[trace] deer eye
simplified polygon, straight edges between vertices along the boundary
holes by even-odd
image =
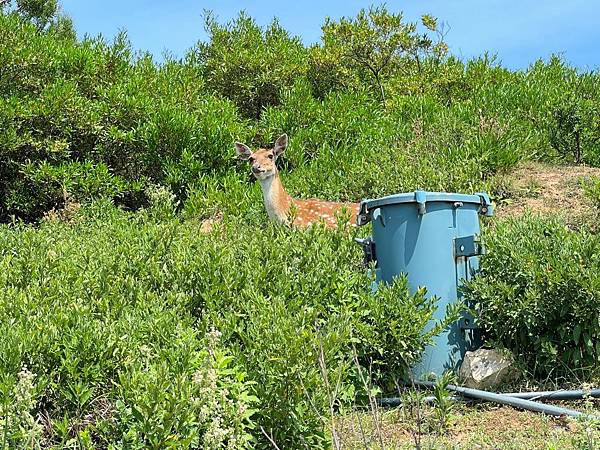
[[[273,160],[274,157],[273,154],[269,154],[268,157],[270,160]]]

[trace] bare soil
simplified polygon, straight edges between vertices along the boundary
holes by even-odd
[[[200,224],[200,232],[203,234],[207,234],[211,232],[217,224],[220,224],[223,220],[223,214],[221,213],[217,213],[217,214],[209,218],[202,220]]]
[[[584,194],[584,187],[586,180],[595,177],[600,177],[600,168],[581,166],[557,166],[530,162],[520,166],[512,173],[504,177],[501,181],[505,186],[506,198],[500,201],[496,211],[497,217],[512,217],[519,216],[527,212],[538,215],[548,215],[557,214],[566,216],[571,221],[577,221],[589,214],[591,205]]]
[[[422,413],[426,418],[420,429],[416,424],[414,413],[401,408],[380,411],[378,415],[379,419],[376,423],[372,412],[355,413],[337,420],[336,425],[341,449],[404,449],[417,448],[417,444],[424,449],[547,449],[600,448],[600,432],[589,423],[565,418],[556,418],[540,414],[487,403],[472,405],[457,403],[450,415],[448,428],[442,429],[436,425],[433,408],[428,406]],[[596,415],[600,409],[600,401],[593,401],[593,409]],[[582,405],[572,403],[562,405],[574,409],[582,409]]]

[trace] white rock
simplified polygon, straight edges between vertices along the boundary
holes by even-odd
[[[467,352],[461,365],[459,372],[459,376],[463,384],[467,387],[483,390],[485,390],[505,382],[513,380],[518,377],[519,372],[514,366],[513,360],[509,354],[492,349],[479,349],[472,352]]]

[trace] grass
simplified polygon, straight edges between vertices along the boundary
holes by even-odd
[[[428,429],[426,425],[422,426],[422,433],[417,439],[423,449],[471,449],[475,448],[488,449],[593,449],[600,445],[600,432],[597,427],[591,427],[583,421],[560,419],[526,411],[520,411],[509,407],[490,404],[471,404],[457,403],[452,410],[447,429],[441,432],[435,427]],[[380,413],[379,433],[375,429],[370,413],[359,412],[338,418],[338,429],[343,449],[380,449],[382,441],[384,449],[408,449],[415,448],[415,440],[418,427],[414,416],[406,407],[393,410],[386,410]],[[592,406],[571,402],[562,406],[600,413],[600,400],[594,400]],[[424,406],[422,412],[426,423],[435,415],[435,407]]]

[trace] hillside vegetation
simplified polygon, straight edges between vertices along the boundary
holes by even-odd
[[[418,189],[469,193],[488,190],[497,201],[511,194],[503,176],[523,161],[600,165],[600,74],[579,72],[557,57],[533,63],[526,71],[509,71],[489,55],[463,62],[450,54],[437,19],[425,15],[417,25],[382,7],[362,11],[357,17],[324,21],[322,41],[308,48],[274,21],[263,29],[244,13],[228,24],[205,16],[210,40],[196,44],[181,60],[154,61],[149,54],[133,52],[124,33],[110,43],[100,37],[77,40],[70,20],[57,14],[56,1],[2,2],[0,17],[0,370],[0,441],[2,448],[269,448],[274,441],[280,448],[328,448],[335,437],[332,415],[365,402],[372,393],[391,390],[444,322],[426,329],[436,304],[424,289],[410,295],[404,278],[372,295],[369,275],[361,264],[361,250],[350,238],[369,231],[348,228],[295,230],[267,223],[259,187],[250,181],[247,165],[235,160],[234,141],[268,147],[282,132],[290,135],[290,146],[279,164],[285,184],[292,196],[351,201]],[[467,296],[477,303],[489,340],[512,349],[535,377],[572,372],[594,378],[600,358],[600,325],[594,312],[600,311],[599,238],[592,222],[573,231],[559,218],[511,219],[487,228],[491,252],[482,262],[483,276],[467,287]],[[584,189],[600,206],[600,182],[591,179]]]

